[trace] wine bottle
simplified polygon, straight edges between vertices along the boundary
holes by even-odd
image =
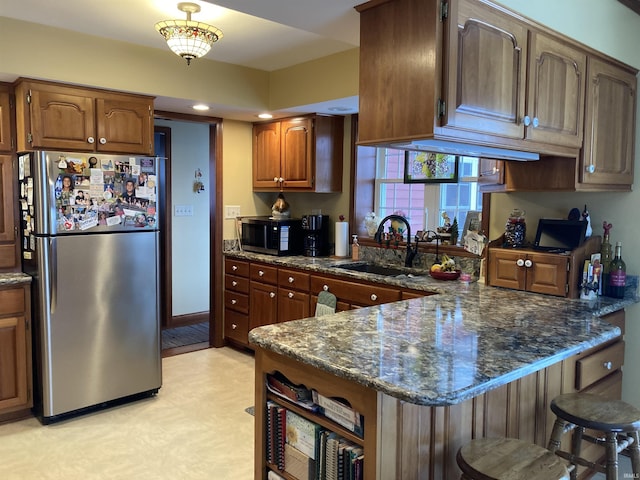
[[[616,242],[615,255],[613,260],[610,265],[609,280],[609,296],[616,298],[624,298],[624,293],[626,281],[626,265],[622,258],[621,251],[621,242]]]
[[[604,239],[601,246],[601,263],[602,267],[601,288],[601,294],[606,296],[608,295],[609,281],[610,266],[612,259],[612,250],[611,245],[609,241],[609,234],[607,229],[605,229]]]

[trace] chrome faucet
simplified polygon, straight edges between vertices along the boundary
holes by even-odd
[[[418,252],[418,242],[416,242],[415,247],[411,247],[411,228],[409,222],[404,216],[393,214],[386,217],[380,222],[376,232],[373,238],[381,245],[383,241],[383,235],[382,237],[385,222],[389,220],[394,220],[399,221],[405,224],[407,228],[407,253],[405,259],[405,267],[411,267],[414,259]]]

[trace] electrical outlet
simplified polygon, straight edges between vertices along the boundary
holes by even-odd
[[[236,217],[240,216],[240,206],[238,205],[229,205],[225,206],[225,219],[235,219]]]

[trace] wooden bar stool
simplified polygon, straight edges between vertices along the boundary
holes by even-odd
[[[607,480],[618,480],[618,453],[624,450],[630,455],[634,478],[640,478],[640,447],[639,442],[640,420],[640,410],[622,401],[611,401],[597,395],[580,393],[558,395],[552,400],[550,408],[557,417],[549,440],[548,449],[576,466],[584,466],[605,474]],[[582,440],[605,446],[605,465],[597,464],[580,457]],[[560,450],[561,437],[566,432],[574,429],[570,453]],[[597,438],[584,433],[585,429],[591,429],[604,433],[604,438]],[[577,478],[577,467],[571,473],[571,479]]]
[[[563,461],[547,449],[521,440],[509,438],[483,438],[473,440],[459,449],[456,458],[459,467],[462,471],[461,480],[570,480],[570,475]]]

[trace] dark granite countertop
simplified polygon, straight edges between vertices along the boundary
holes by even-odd
[[[602,297],[592,301],[567,299],[456,281],[437,281],[426,275],[410,278],[406,276],[387,277],[337,269],[336,264],[351,261],[327,258],[281,257],[226,251],[228,256],[263,261],[280,266],[287,266],[438,293],[431,296],[312,318],[259,327],[249,333],[250,342],[262,348],[273,351],[408,402],[420,405],[440,406],[458,403],[520,378],[620,335],[620,330],[598,317],[638,302],[634,288],[621,300]]]
[[[15,285],[23,284],[27,283],[31,283],[32,277],[26,274],[19,272],[14,273],[0,273],[0,286]]]

